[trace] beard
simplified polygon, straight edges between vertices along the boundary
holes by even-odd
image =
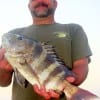
[[[31,11],[31,15],[34,17],[39,17],[39,18],[43,17],[47,17],[54,14],[54,9],[46,9],[42,11],[37,11],[39,12],[35,11]]]
[[[43,2],[39,3],[38,4],[34,6],[34,9],[30,9],[30,10],[32,17],[47,17],[53,14],[54,14],[55,10],[54,8],[49,8],[47,3],[46,5],[44,2]]]

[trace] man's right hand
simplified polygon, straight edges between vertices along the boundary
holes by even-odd
[[[4,55],[5,53],[5,49],[1,48],[0,51],[0,86],[7,86],[11,83],[12,77],[13,69],[6,59]]]
[[[6,59],[4,55],[5,53],[5,49],[1,48],[0,51],[0,70],[3,70],[8,72],[12,72],[13,70],[13,69]]]

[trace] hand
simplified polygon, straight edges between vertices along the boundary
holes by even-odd
[[[68,76],[67,78],[66,76],[66,80],[70,83],[74,83],[76,79],[74,79],[76,78],[72,76]]]
[[[1,68],[3,72],[4,69],[4,71],[11,72],[13,71],[13,69],[6,59],[4,55],[5,54],[5,50],[6,49],[2,48],[0,50],[0,70]]]
[[[37,85],[34,85],[33,88],[36,93],[43,97],[47,100],[52,99],[50,98],[54,98],[58,99],[60,96],[61,95],[52,90],[46,91],[45,87],[43,86],[39,88]]]

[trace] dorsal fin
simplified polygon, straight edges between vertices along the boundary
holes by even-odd
[[[48,44],[48,42],[43,42],[42,45],[45,50],[46,50],[47,54],[51,55],[52,58],[60,64],[63,65],[65,65],[64,61],[61,59],[59,57],[56,52],[55,47],[52,45]]]

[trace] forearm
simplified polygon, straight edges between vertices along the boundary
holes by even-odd
[[[8,73],[8,71],[0,69],[0,86],[5,87],[3,86],[7,86],[11,83],[12,77],[12,73],[14,72],[10,71]]]
[[[87,77],[89,68],[88,67],[88,59],[84,58],[85,59],[82,59],[74,63],[72,71],[75,75],[76,80],[72,83],[75,85],[80,85],[83,81],[84,83],[84,81]]]
[[[84,81],[87,77],[88,73],[88,68],[84,70],[83,68],[83,71],[77,72],[77,70],[81,70],[79,69],[82,67],[73,69],[74,74],[75,72],[75,77],[76,79],[74,83],[72,84],[77,85],[79,85],[84,82]]]

